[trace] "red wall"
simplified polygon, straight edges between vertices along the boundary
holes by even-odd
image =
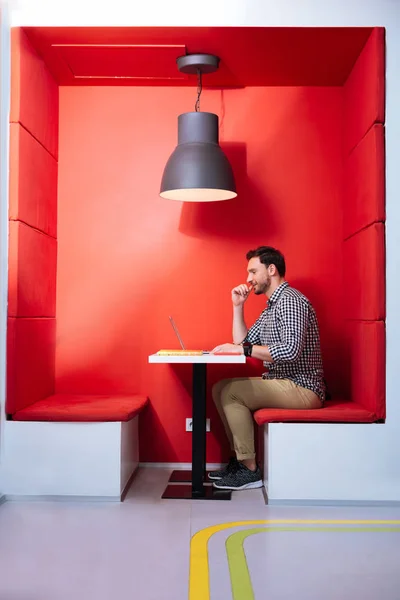
[[[344,330],[350,339],[348,359],[343,357],[351,376],[349,386],[352,399],[371,411],[380,419],[386,418],[385,397],[385,329],[386,309],[385,286],[385,62],[385,33],[383,28],[376,28],[371,34],[349,76],[343,89],[344,97],[344,128],[343,132],[344,160],[344,194],[343,211],[344,225],[343,229],[344,279],[346,297]]]
[[[13,28],[11,35],[11,68],[9,234],[8,308],[7,349],[7,395],[6,412],[12,413],[54,392],[54,360],[56,299],[55,289],[57,254],[57,183],[58,129],[58,86],[41,59],[22,30]]]
[[[287,279],[313,300],[320,320],[327,379],[334,393],[347,392],[340,359],[342,308],[342,88],[250,88],[220,92],[204,90],[201,109],[219,113],[221,141],[234,167],[239,191],[238,199],[221,203],[189,205],[161,199],[157,194],[164,165],[176,143],[178,114],[194,109],[195,89],[169,88],[61,87],[60,92],[57,301],[56,392],[139,392],[148,394],[152,404],[141,417],[141,461],[191,461],[190,434],[185,432],[185,418],[191,415],[190,366],[148,365],[147,356],[161,348],[177,346],[167,315],[173,314],[188,347],[208,348],[231,338],[230,288],[246,279],[246,251],[260,244],[277,245],[285,254],[288,266]],[[208,461],[219,461],[226,448],[219,422],[209,397],[208,415],[212,421],[212,430],[208,437]],[[209,369],[209,385],[223,376],[243,376],[256,367],[221,366]],[[257,317],[264,305],[264,298],[252,297],[247,306],[248,324]]]

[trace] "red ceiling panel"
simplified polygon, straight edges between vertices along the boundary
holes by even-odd
[[[106,79],[120,77],[134,79],[161,79],[180,80],[187,79],[186,75],[179,72],[176,67],[176,58],[187,53],[184,45],[112,45],[84,44],[80,45],[54,44],[52,46],[68,66],[75,78],[101,78]]]
[[[204,77],[205,87],[280,86],[309,85],[314,86],[341,85],[345,82],[355,62],[371,33],[372,28],[277,28],[227,27],[223,28],[185,27],[81,28],[72,27],[53,28],[23,28],[33,44],[46,63],[60,85],[194,85],[195,77],[182,77],[176,66],[176,57],[181,54],[202,52],[216,54],[221,58],[219,71]]]

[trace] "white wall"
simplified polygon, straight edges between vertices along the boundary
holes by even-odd
[[[254,26],[342,26],[355,25],[359,26],[390,25],[394,26],[394,19],[398,10],[399,0],[327,0],[323,2],[316,0],[202,0],[201,4],[193,4],[185,0],[152,0],[128,3],[122,0],[68,0],[13,0],[12,25],[59,26]]]
[[[308,495],[303,485],[309,478],[310,463],[317,457],[314,484],[320,473],[319,469],[324,467],[327,477],[314,490],[315,495],[322,494],[322,486],[329,480],[332,488],[339,489],[356,474],[359,499],[372,499],[373,490],[380,499],[400,500],[400,455],[398,437],[400,433],[400,400],[398,374],[400,362],[398,344],[400,337],[400,281],[396,273],[400,266],[400,171],[399,167],[400,151],[400,0],[204,0],[199,4],[183,1],[154,1],[128,3],[124,0],[103,1],[99,0],[18,0],[18,8],[12,10],[12,25],[63,26],[242,26],[385,26],[387,35],[387,117],[386,121],[387,175],[387,425],[349,427],[336,425],[326,429],[311,429],[307,426],[270,426],[272,444],[271,454],[276,476],[271,482],[275,499],[289,494]],[[294,467],[292,463],[294,445],[303,448],[303,460]],[[338,462],[332,456],[332,445],[343,448]],[[298,487],[287,485],[295,473]],[[316,443],[310,449],[310,439]],[[347,474],[343,480],[343,468]]]

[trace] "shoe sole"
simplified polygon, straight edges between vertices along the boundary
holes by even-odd
[[[263,487],[263,482],[264,481],[260,480],[259,481],[253,482],[236,487],[236,486],[223,485],[219,485],[215,483],[214,482],[213,486],[219,489],[224,489],[236,491],[236,490],[253,489]]]
[[[220,480],[224,477],[220,476],[214,476],[208,475],[208,478],[211,480]]]

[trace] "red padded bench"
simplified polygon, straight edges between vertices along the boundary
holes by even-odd
[[[7,496],[92,498],[121,501],[128,489],[139,464],[139,415],[150,401],[143,395],[116,395],[53,394],[8,414],[4,434],[4,453],[7,458],[8,477],[4,483]]]
[[[323,422],[330,423],[371,423],[383,420],[376,414],[366,409],[361,405],[353,401],[333,400],[329,400],[324,403],[323,408],[314,410],[295,410],[273,409],[260,409],[254,413],[254,419],[259,426],[268,423],[296,422],[319,423]]]
[[[261,409],[254,412],[254,418],[258,425],[281,422],[317,422],[354,423],[371,423],[385,420],[385,326],[383,321],[349,321],[343,325],[349,335],[348,346],[350,369],[350,400],[340,399],[327,400],[321,409],[309,410]]]
[[[139,395],[91,395],[69,394],[55,394],[34,403],[14,413],[11,418],[16,421],[43,421],[66,422],[110,422],[114,421],[123,422],[129,421],[139,414],[148,402],[148,397]]]

